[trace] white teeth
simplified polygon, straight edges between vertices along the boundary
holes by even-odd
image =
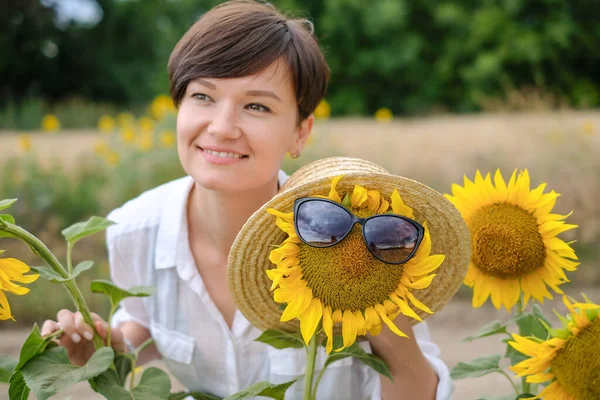
[[[210,150],[204,149],[205,152],[211,155],[222,158],[240,158],[243,156],[242,155],[229,152],[218,152]]]

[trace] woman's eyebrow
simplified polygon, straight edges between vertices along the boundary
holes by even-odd
[[[199,79],[195,79],[195,82],[213,90],[216,89],[216,85],[215,85],[212,83],[202,79],[198,78]]]
[[[280,102],[283,102],[276,94],[271,91],[265,90],[250,90],[246,92],[247,95],[252,96],[261,96],[274,98]]]

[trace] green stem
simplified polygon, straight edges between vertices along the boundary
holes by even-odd
[[[111,332],[112,334],[111,323],[112,317],[116,309],[116,305],[111,305],[111,307],[107,321],[107,333],[106,344],[107,346],[111,346]]]
[[[316,400],[317,390],[318,390],[318,386],[322,378],[326,368],[325,369],[325,365],[321,370],[315,382],[314,383],[312,391],[312,398]]]
[[[130,388],[128,389],[132,390],[134,388],[135,380],[135,371],[137,359],[137,357],[133,357],[132,360],[131,370],[130,377]]]
[[[523,313],[523,293],[521,292],[519,296],[518,300],[516,304],[516,314],[517,318],[521,316]],[[522,377],[521,378],[521,387],[522,393],[530,393],[530,384],[526,381],[526,377],[524,376]],[[519,325],[519,335],[523,336],[523,333],[521,328]]]
[[[32,234],[19,226],[2,221],[0,224],[0,231],[4,231],[19,239],[28,245],[36,255],[43,259],[50,268],[64,279],[69,279],[69,275],[63,266],[52,252],[47,247],[44,243]],[[84,297],[74,280],[69,280],[62,283],[71,297],[77,309],[82,315],[86,323],[92,327],[95,332],[95,325]],[[104,346],[101,337],[96,333],[93,340],[96,349]]]
[[[304,400],[315,400],[312,396],[312,387],[315,364],[318,345],[318,335],[315,333],[311,339],[308,346],[307,351],[307,359],[305,377],[304,396]]]
[[[73,246],[71,242],[68,242],[67,249],[67,262],[68,272],[69,276],[71,276],[73,271],[72,262],[72,250]]]
[[[511,384],[517,396],[518,396],[522,393],[519,393],[519,391],[516,385],[509,375],[503,370],[500,370],[499,372],[506,377]]]

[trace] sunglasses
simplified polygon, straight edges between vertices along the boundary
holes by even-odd
[[[380,214],[365,218],[359,218],[342,205],[328,199],[305,197],[296,200],[294,204],[294,225],[297,235],[304,243],[313,247],[323,248],[333,246],[339,243],[349,234],[356,223],[361,224],[363,237],[367,247],[374,257],[387,264],[401,264],[405,263],[414,256],[424,236],[424,229],[422,225],[409,218],[395,214]]]

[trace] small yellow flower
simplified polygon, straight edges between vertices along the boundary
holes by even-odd
[[[134,124],[135,120],[134,116],[132,114],[128,113],[119,113],[117,116],[117,122],[119,127],[121,128],[130,127]]]
[[[171,130],[167,130],[162,132],[160,136],[160,140],[162,147],[167,148],[171,147],[175,142],[176,140],[176,134]]]
[[[106,115],[104,115],[99,119],[97,127],[102,133],[106,133],[108,134],[113,132],[115,128],[116,124],[115,120],[111,117]]]
[[[172,100],[170,96],[166,95],[158,95],[153,101],[150,106],[150,114],[157,120],[161,120],[168,115],[175,113],[175,107]]]
[[[52,114],[48,114],[43,117],[43,118],[41,122],[41,126],[44,131],[49,133],[58,131],[60,128],[60,122],[58,118],[54,115]]]
[[[595,131],[595,127],[593,123],[589,121],[585,123],[584,122],[583,129],[584,134],[590,136],[594,135]]]
[[[123,127],[120,132],[120,134],[121,138],[124,143],[131,143],[135,141],[136,136],[134,128],[130,126],[126,126],[128,127]]]
[[[329,104],[326,100],[323,99],[319,104],[315,110],[314,113],[316,119],[327,119],[330,117],[331,113],[331,108]]]
[[[13,258],[7,258],[5,259],[0,259],[0,320],[14,319],[11,312],[9,303],[4,291],[12,293],[16,295],[24,295],[28,293],[29,289],[15,283],[15,282],[28,284],[33,282],[40,278],[38,274],[23,275],[30,271],[30,267],[18,260]]]
[[[149,117],[147,116],[143,116],[138,120],[140,131],[143,133],[152,133],[154,130],[155,125],[153,120]]]
[[[99,140],[95,143],[94,148],[94,152],[99,155],[103,155],[106,154],[109,149],[107,142],[104,140]]]
[[[22,152],[26,153],[30,151],[32,146],[32,144],[31,137],[27,134],[20,134],[18,138],[18,142],[19,148]]]
[[[152,135],[148,134],[143,134],[139,141],[139,147],[142,152],[146,152],[150,151],[153,147],[154,145],[154,141]]]
[[[375,120],[379,122],[388,122],[392,120],[393,119],[393,115],[390,109],[388,108],[381,108],[376,111],[375,116]]]
[[[118,153],[115,151],[109,151],[104,155],[104,159],[109,166],[114,166],[118,165],[120,161],[120,157]]]

